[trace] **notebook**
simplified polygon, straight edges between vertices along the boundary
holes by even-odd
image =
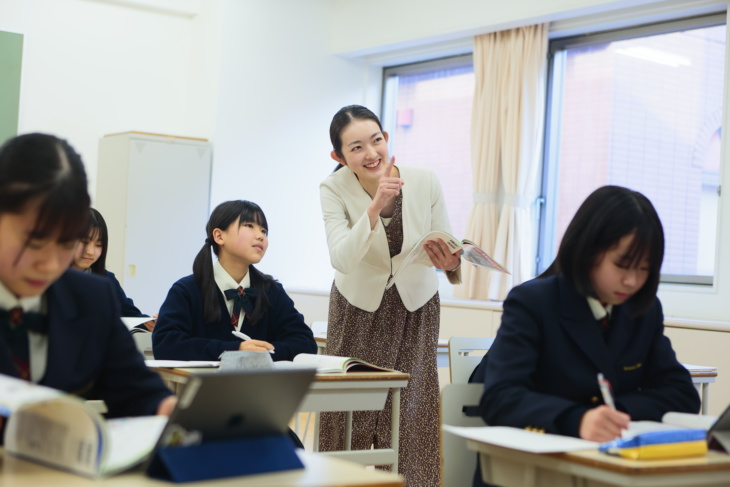
[[[158,446],[187,446],[205,441],[268,435],[287,434],[289,422],[306,394],[316,372],[310,369],[291,370],[221,371],[214,373],[192,374],[182,392],[159,441]]]

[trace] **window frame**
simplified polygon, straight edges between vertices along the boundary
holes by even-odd
[[[558,178],[557,164],[551,168],[549,161],[555,158],[559,147],[560,130],[559,125],[562,115],[555,105],[552,95],[556,89],[561,88],[564,81],[562,75],[564,57],[557,54],[570,48],[583,47],[615,41],[625,40],[722,25],[727,26],[727,12],[723,12],[678,19],[674,19],[598,32],[552,39],[549,43],[544,141],[541,174],[541,189],[536,262],[535,263],[538,276],[552,263],[552,256],[556,255],[558,243],[546,238],[547,232],[555,227],[556,200],[548,195],[555,194]],[[718,256],[721,248],[721,225],[720,216],[721,200],[718,200],[718,218],[715,228],[715,257],[713,274],[709,276],[668,274],[660,274],[660,284],[669,284],[687,286],[694,288],[714,288],[720,265]],[[718,198],[721,194],[722,174],[718,184]],[[727,86],[729,80],[725,79],[723,84]],[[721,159],[721,174],[724,160]],[[728,109],[723,106],[723,114]]]

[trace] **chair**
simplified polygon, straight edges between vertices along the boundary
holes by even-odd
[[[473,478],[477,463],[477,453],[467,448],[465,439],[442,430],[441,439],[443,466],[443,487],[462,487],[472,485]],[[483,390],[483,384],[448,384],[441,391],[441,416],[443,425],[464,426],[485,426],[484,421],[479,417],[471,417],[464,415],[463,406],[473,406],[478,404]]]
[[[483,355],[487,352],[492,345],[494,338],[490,337],[451,337],[449,340],[449,357],[450,379],[452,384],[466,384],[471,374],[482,359]],[[478,351],[482,351],[485,353],[473,353]]]
[[[132,337],[136,345],[139,352],[142,353],[145,359],[150,359],[154,358],[152,348],[152,333],[146,331],[140,332],[132,333]]]

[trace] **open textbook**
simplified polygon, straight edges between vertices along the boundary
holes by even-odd
[[[0,374],[0,414],[7,417],[4,439],[5,452],[54,467],[91,477],[112,475],[142,462],[153,450],[167,422],[167,416],[149,416],[106,420],[83,400],[60,391]]]
[[[465,239],[460,241],[448,233],[441,231],[432,231],[422,237],[413,247],[397,270],[393,274],[387,283],[387,287],[392,286],[395,277],[400,270],[413,263],[420,263],[428,266],[432,265],[430,258],[423,248],[424,244],[428,241],[434,241],[441,239],[446,243],[452,253],[462,250],[461,257],[476,266],[484,267],[490,269],[509,274],[507,270],[473,242]]]
[[[283,368],[316,368],[318,373],[344,373],[352,371],[355,372],[392,372],[392,369],[380,367],[360,359],[352,357],[347,357],[328,355],[300,353],[294,357],[293,362],[282,361],[274,362],[274,368],[278,369]]]

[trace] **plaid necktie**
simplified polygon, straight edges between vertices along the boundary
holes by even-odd
[[[245,289],[239,286],[237,289],[229,289],[224,292],[227,300],[233,300],[233,309],[231,315],[231,324],[234,328],[237,327],[242,308],[246,316],[249,315],[253,312],[253,300],[256,295],[256,291],[250,287]]]
[[[47,322],[46,317],[38,313],[24,313],[23,309],[19,306],[8,310],[0,309],[0,336],[5,344],[17,369],[19,378],[30,381],[29,341],[28,338],[28,330],[47,334]]]

